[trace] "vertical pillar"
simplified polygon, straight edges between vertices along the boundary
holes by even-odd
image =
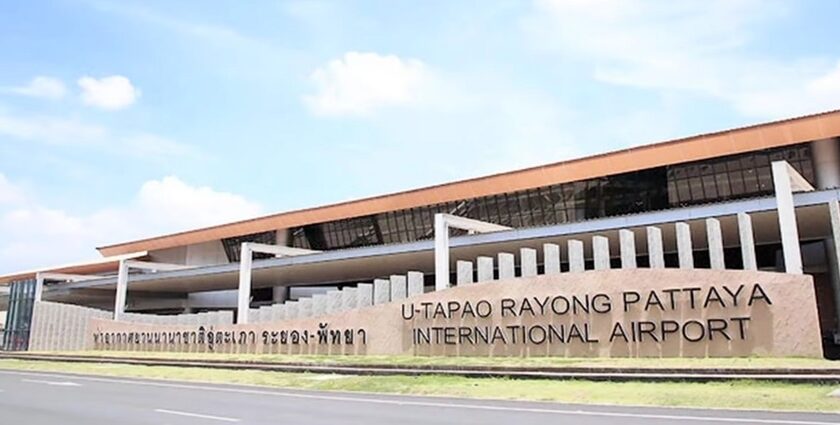
[[[312,317],[313,313],[313,298],[305,298],[298,301],[298,318],[308,318]]]
[[[289,294],[289,288],[286,286],[276,286],[272,288],[272,301],[275,303],[281,303],[285,302],[288,298]]]
[[[468,261],[456,261],[456,285],[459,286],[471,284],[473,283],[473,266],[472,262]]]
[[[407,275],[408,296],[411,297],[424,294],[424,277],[423,273],[414,271],[410,271]]]
[[[594,270],[606,270],[610,269],[610,264],[609,241],[607,237],[603,236],[593,236],[592,241],[593,250]]]
[[[373,303],[376,305],[382,304],[390,302],[391,298],[390,289],[390,281],[385,279],[375,279],[373,285]]]
[[[115,322],[121,320],[125,310],[125,308],[129,269],[126,260],[120,260],[118,268],[118,274],[115,298],[114,317]]]
[[[406,276],[398,275],[390,275],[390,300],[395,301],[403,300],[407,298],[407,283]]]
[[[572,272],[583,272],[585,269],[584,255],[583,242],[578,240],[568,240],[569,271]]]
[[[341,311],[347,311],[352,310],[357,308],[358,304],[358,289],[356,288],[348,287],[341,290]]]
[[[560,248],[558,244],[547,243],[543,244],[544,256],[544,273],[547,275],[560,274],[561,270],[560,265]]]
[[[752,223],[750,215],[742,212],[737,215],[740,242],[743,267],[744,270],[757,270],[757,264]]]
[[[637,269],[635,241],[635,236],[633,231],[625,229],[621,229],[619,232],[619,239],[621,262],[621,269]]]
[[[499,280],[512,279],[515,277],[515,264],[514,255],[510,253],[498,253],[499,271]]]
[[[278,322],[286,319],[286,304],[274,304],[271,309],[271,322]]]
[[[442,215],[437,214],[434,216],[435,254],[435,290],[438,291],[446,289],[450,287],[449,276],[449,229]]]
[[[373,305],[374,294],[374,288],[373,284],[367,283],[361,283],[357,285],[358,292],[357,293],[357,307],[360,308],[367,307]]]
[[[684,222],[679,222],[675,224],[678,253],[679,268],[684,269],[694,269],[693,250],[690,226]]]
[[[38,302],[42,301],[42,296],[44,283],[44,279],[41,275],[40,273],[36,273],[36,279],[34,297],[34,302]]]
[[[285,319],[296,319],[300,317],[299,312],[299,301],[288,301],[284,304],[285,306]]]
[[[798,231],[796,219],[789,165],[784,160],[771,163],[779,224],[786,273],[795,274],[802,274],[803,270],[801,256]]]
[[[835,310],[837,313],[837,321],[835,329],[835,333],[840,333],[840,269],[837,268],[840,267],[840,205],[837,200],[829,201],[829,207],[832,235],[829,246],[833,250],[829,264],[834,263],[834,267],[832,267],[831,280],[834,298]]]
[[[250,306],[251,280],[252,264],[253,256],[249,244],[245,242],[241,244],[240,257],[239,283],[238,290],[237,317],[237,324],[249,324],[248,316]]]
[[[715,218],[708,218],[706,221],[706,227],[708,247],[710,262],[710,268],[716,270],[721,270],[725,269],[725,262],[721,226],[719,220]]]
[[[336,314],[341,312],[343,304],[342,299],[342,292],[338,290],[334,290],[327,293],[327,303],[326,314]]]
[[[325,315],[327,311],[327,294],[314,294],[312,297],[312,316],[317,317]]]
[[[529,277],[536,276],[538,271],[537,266],[537,250],[530,248],[520,248],[520,268],[522,277]]]
[[[646,227],[647,239],[647,245],[649,260],[649,268],[665,268],[664,253],[661,230],[657,227],[649,226]]]
[[[494,262],[492,257],[487,257],[481,256],[477,258],[477,282],[488,282],[494,280]]]

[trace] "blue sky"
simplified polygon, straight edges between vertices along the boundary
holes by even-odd
[[[732,127],[837,108],[840,100],[839,2],[751,0],[663,1],[620,0],[496,1],[194,1],[5,1],[0,14],[0,273],[96,257],[95,246],[275,212],[413,188]]]

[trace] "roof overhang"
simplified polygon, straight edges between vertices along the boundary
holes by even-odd
[[[669,165],[807,142],[840,136],[840,110],[679,139],[525,169],[402,192],[324,206],[281,213],[232,223],[96,248],[104,255],[117,255],[140,251],[148,251],[187,245],[243,235],[288,228],[421,206],[491,195]]]
[[[52,267],[36,269],[8,274],[4,275],[0,275],[0,285],[7,285],[12,282],[21,280],[34,279],[38,273],[55,273],[79,275],[93,275],[107,273],[112,273],[117,272],[120,260],[133,259],[140,259],[148,256],[148,252],[144,251],[136,252],[102,258],[89,261],[68,264]]]
[[[720,219],[726,246],[733,246],[738,237],[736,213],[745,212],[752,214],[756,244],[774,243],[779,241],[779,228],[775,198],[767,197],[659,211],[532,228],[522,228],[497,232],[453,237],[450,241],[451,259],[472,261],[478,256],[493,256],[501,252],[515,252],[521,247],[539,248],[546,242],[564,244],[569,238],[584,241],[586,252],[591,252],[591,240],[594,235],[610,235],[611,252],[618,252],[617,232],[621,229],[636,229],[637,244],[644,247],[645,232],[637,230],[652,225],[661,225],[666,252],[676,252],[676,239],[673,222],[690,222],[696,249],[703,249],[706,245],[705,218],[716,217]],[[434,271],[434,242],[430,240],[416,242],[329,251],[300,256],[254,260],[252,280],[254,289],[279,285],[313,285],[340,282],[363,282],[371,279],[414,270],[429,273]],[[189,269],[131,275],[128,290],[134,293],[151,292],[183,293],[231,289],[238,288],[239,265],[235,263]],[[800,229],[800,239],[807,240],[823,238],[830,233],[828,201],[840,200],[840,190],[826,190],[794,194],[799,223],[810,223]],[[57,285],[48,290],[68,293],[80,289],[99,289],[113,291],[116,285],[116,276],[101,279]]]

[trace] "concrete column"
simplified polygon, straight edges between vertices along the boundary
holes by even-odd
[[[331,315],[336,314],[342,311],[343,302],[342,297],[341,291],[337,290],[334,290],[327,293],[327,302],[326,313]]]
[[[276,286],[272,288],[272,301],[275,303],[281,303],[285,302],[288,298],[289,294],[289,288],[286,286]]]
[[[603,236],[593,236],[592,241],[593,250],[594,270],[606,270],[610,269],[610,262],[609,241],[607,237]]]
[[[661,230],[657,227],[649,226],[646,227],[647,239],[647,245],[649,260],[649,268],[664,268],[665,266],[663,244]]]
[[[369,283],[359,283],[357,286],[357,307],[360,308],[367,307],[373,305],[374,293],[374,285]]]
[[[327,310],[327,294],[314,294],[311,299],[312,299],[312,316],[317,317],[325,315]]]
[[[786,272],[792,274],[802,274],[803,272],[798,230],[795,211],[789,165],[783,161],[780,161],[771,163],[772,169],[775,194],[777,206],[777,211],[781,236]]]
[[[498,253],[499,271],[499,280],[512,279],[515,277],[515,262],[514,255],[510,253]]]
[[[537,264],[537,250],[530,248],[520,248],[520,268],[522,277],[528,277],[537,276],[538,269]]]
[[[313,298],[305,298],[298,301],[298,314],[299,318],[309,318],[313,316]]]
[[[450,287],[449,276],[449,229],[443,216],[437,214],[434,216],[435,254],[435,290],[438,291],[446,289]]]
[[[494,261],[492,257],[487,257],[481,256],[477,258],[477,282],[489,282],[494,280]]]
[[[708,218],[706,221],[706,227],[708,247],[710,262],[710,268],[716,270],[725,270],[725,262],[721,226],[719,220],[714,218]]]
[[[44,283],[44,279],[41,275],[40,273],[36,273],[36,280],[34,296],[34,301],[37,302],[42,301],[42,296]]]
[[[693,250],[690,227],[687,223],[679,222],[675,224],[678,253],[679,265],[680,269],[694,269]]]
[[[356,288],[348,287],[341,290],[341,307],[342,311],[347,311],[355,309],[358,307],[358,289]]]
[[[390,286],[390,281],[383,279],[375,279],[373,285],[373,303],[376,305],[387,303],[391,301]]]
[[[624,229],[620,229],[619,232],[620,254],[621,258],[621,269],[637,269],[635,241],[635,236],[633,231]]]
[[[560,274],[561,270],[560,265],[560,248],[558,244],[547,243],[543,244],[544,256],[544,273],[547,275]]]
[[[757,264],[752,223],[751,216],[746,213],[738,213],[737,217],[743,266],[744,270],[757,270]]]
[[[284,304],[286,312],[286,319],[296,319],[300,317],[299,310],[299,301],[291,301]]]
[[[818,189],[827,189],[840,187],[840,150],[837,139],[823,139],[811,143],[812,153]]]
[[[414,271],[410,271],[407,275],[408,297],[412,297],[424,294],[424,277],[423,273]]]
[[[127,291],[129,269],[126,260],[120,260],[118,268],[118,274],[115,299],[114,314],[114,320],[117,321],[122,320],[122,316],[125,312],[125,307]]]
[[[568,240],[568,247],[569,269],[570,272],[582,272],[585,270],[584,251],[583,241],[573,240]]]
[[[390,275],[390,297],[391,301],[397,301],[406,299],[408,295],[407,292],[407,281],[406,276],[398,275]]]
[[[286,319],[286,304],[273,304],[271,311],[271,322],[278,322]]]
[[[237,324],[249,324],[249,319],[248,315],[250,307],[252,266],[253,256],[250,248],[247,242],[241,243],[240,258],[239,282],[238,291],[237,314]]]
[[[836,333],[840,332],[840,269],[837,268],[840,267],[840,205],[837,200],[829,202],[829,207],[832,236],[829,246],[832,251],[830,258],[829,264],[834,263],[831,272],[831,281],[833,292],[835,307],[835,311],[838,312],[835,330]]]
[[[459,286],[466,285],[474,283],[473,280],[473,266],[472,262],[468,261],[460,261],[460,260],[456,262],[456,285]]]

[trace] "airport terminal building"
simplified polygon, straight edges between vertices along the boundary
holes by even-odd
[[[404,290],[391,289],[389,301],[479,282],[547,274],[635,268],[760,270],[813,276],[824,355],[840,358],[840,243],[840,110],[641,146],[563,162],[386,195],[271,215],[232,223],[99,247],[101,259],[0,275],[0,310],[8,310],[1,349],[10,350],[44,349],[44,342],[33,343],[37,326],[32,319],[40,301],[107,311],[115,320],[157,322],[198,317],[243,324],[310,315],[341,308],[339,295],[329,295],[374,286],[401,284]],[[378,291],[370,302],[379,303]]]

